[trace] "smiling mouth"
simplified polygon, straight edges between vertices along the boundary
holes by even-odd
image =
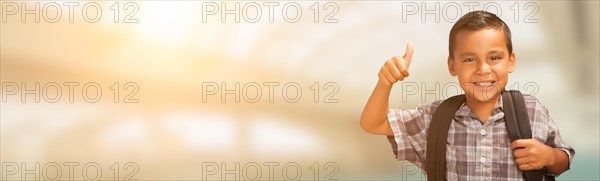
[[[494,84],[495,83],[497,82],[495,81],[481,81],[479,82],[473,82],[474,85],[484,87],[488,87]]]

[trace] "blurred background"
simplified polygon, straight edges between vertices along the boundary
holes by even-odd
[[[517,60],[517,70],[510,75],[509,88],[535,95],[548,109],[564,140],[575,148],[576,154],[569,171],[560,176],[558,180],[598,180],[600,167],[599,102],[599,1],[466,1],[462,2],[320,1],[239,1],[56,1],[3,1],[0,8],[2,16],[0,31],[0,68],[2,95],[0,122],[1,180],[101,179],[106,180],[138,179],[143,180],[321,180],[328,179],[351,180],[425,180],[410,163],[395,160],[386,137],[366,134],[358,124],[361,111],[377,81],[377,73],[385,60],[395,55],[403,55],[406,43],[413,42],[415,47],[410,78],[394,87],[390,101],[391,107],[411,108],[460,93],[452,85],[456,81],[447,71],[446,62],[449,32],[453,23],[472,6],[474,10],[485,9],[498,15],[511,27]],[[403,86],[417,89],[402,90]]]

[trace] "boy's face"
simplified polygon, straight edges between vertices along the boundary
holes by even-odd
[[[451,75],[458,76],[459,84],[464,91],[469,101],[477,101],[481,102],[488,101],[496,101],[500,93],[506,85],[508,80],[508,74],[514,70],[515,58],[514,52],[509,55],[504,33],[500,30],[488,28],[474,31],[465,30],[457,32],[456,37],[454,53],[453,57],[448,57],[448,67]]]

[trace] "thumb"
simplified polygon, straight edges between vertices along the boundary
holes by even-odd
[[[409,42],[407,45],[405,53],[403,57],[406,62],[406,63],[408,67],[411,63],[412,57],[414,52],[414,48],[412,42]]]

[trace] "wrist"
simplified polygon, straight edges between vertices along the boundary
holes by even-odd
[[[562,151],[551,147],[550,146],[551,154],[548,158],[547,162],[546,167],[553,167],[556,163],[557,157],[558,157],[560,153],[558,152]]]
[[[383,79],[380,78],[378,81],[377,86],[380,87],[388,89],[392,89],[391,88],[393,84],[394,83],[391,83],[387,80],[385,78]]]

